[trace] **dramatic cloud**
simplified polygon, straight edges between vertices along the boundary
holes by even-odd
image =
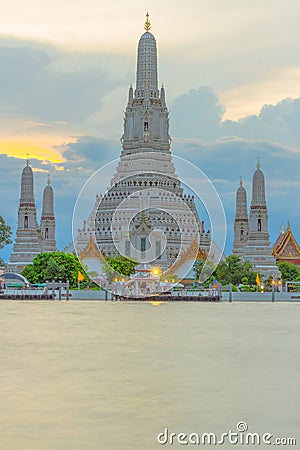
[[[130,77],[127,72],[127,66],[123,58],[99,53],[68,53],[49,46],[22,41],[2,38],[0,42],[0,59],[1,63],[0,80],[0,95],[1,99],[0,114],[5,117],[14,116],[23,116],[39,122],[45,122],[45,126],[52,122],[82,125],[93,114],[101,109],[102,98],[121,84],[127,84]]]
[[[258,116],[250,116],[238,121],[225,121],[222,125],[221,129],[224,135],[233,135],[251,139],[268,139],[274,142],[278,142],[287,145],[295,146],[296,148],[300,148],[300,98],[295,99],[285,99],[274,105],[264,105]]]
[[[187,94],[177,97],[171,106],[171,133],[176,137],[188,138],[193,137],[208,142],[218,138],[236,136],[240,138],[251,139],[262,139],[280,143],[284,145],[290,145],[299,148],[300,136],[300,98],[294,99],[285,99],[275,105],[264,105],[258,115],[253,115],[237,121],[221,120],[225,111],[225,107],[220,104],[218,98],[211,88],[207,87],[201,87],[196,90],[192,90]]]
[[[220,136],[220,125],[225,109],[219,104],[217,96],[210,87],[199,87],[201,88],[192,90],[176,98],[171,106],[171,134],[178,137],[202,138],[204,140],[212,140],[215,138]]]
[[[97,165],[100,163],[101,165],[119,157],[121,149],[120,141],[103,139],[90,136],[80,136],[76,142],[63,145],[59,150],[67,161],[66,166],[69,162],[72,164],[82,164],[86,167],[97,169]]]

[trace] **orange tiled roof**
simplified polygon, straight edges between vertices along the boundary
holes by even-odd
[[[273,254],[276,259],[282,262],[290,262],[296,264],[300,264],[300,248],[291,230],[290,226],[289,224],[285,232],[281,232],[276,241],[273,247]]]

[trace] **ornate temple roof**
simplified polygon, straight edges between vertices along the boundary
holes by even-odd
[[[289,222],[285,231],[281,230],[281,231],[273,247],[273,254],[277,261],[284,262],[288,262],[294,264],[300,265],[300,248],[291,230]]]
[[[93,238],[92,234],[90,234],[90,238],[88,243],[84,250],[80,252],[79,258],[82,262],[85,259],[98,259],[102,262],[105,263],[106,261]]]

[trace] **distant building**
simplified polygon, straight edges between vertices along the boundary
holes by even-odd
[[[19,273],[40,253],[44,251],[56,251],[55,228],[54,203],[54,198],[53,189],[50,183],[50,178],[48,175],[48,183],[44,190],[41,222],[39,227],[37,220],[34,192],[34,184],[33,171],[29,164],[29,159],[22,172],[21,183],[21,194],[18,211],[18,224],[13,249],[8,266],[8,271]]]
[[[285,232],[282,228],[278,237],[273,247],[273,254],[278,262],[285,262],[294,264],[300,266],[300,247],[297,242],[291,230],[290,224],[289,222]]]
[[[236,212],[234,224],[234,233],[233,254],[243,259],[243,255],[245,243],[247,241],[249,232],[249,223],[247,209],[247,194],[241,179],[239,187],[236,194]]]
[[[171,140],[169,133],[169,115],[164,87],[159,88],[158,83],[157,50],[155,37],[150,31],[150,23],[147,16],[144,32],[140,38],[138,45],[136,80],[136,87],[129,86],[128,99],[124,119],[124,132],[121,139],[122,151],[116,172],[111,182],[111,186],[106,194],[97,196],[95,206],[75,238],[75,245],[77,252],[86,258],[88,253],[93,253],[93,258],[97,257],[97,253],[92,249],[90,239],[92,235],[102,255],[108,258],[119,255],[114,241],[117,241],[122,254],[135,259],[135,249],[142,254],[153,250],[153,261],[163,269],[171,267],[178,257],[182,260],[183,255],[195,253],[193,237],[199,237],[201,251],[208,253],[211,243],[210,231],[204,229],[204,222],[200,221],[195,204],[194,196],[186,194],[176,173],[170,148]],[[130,199],[130,205],[117,218],[115,212],[124,199]],[[131,218],[132,210],[139,210],[135,217]],[[195,222],[191,221],[187,211],[193,214]],[[163,235],[168,240],[164,250]],[[73,251],[71,244],[65,250]],[[148,191],[143,195],[141,190]],[[153,242],[149,239],[150,234]]]
[[[235,233],[233,253],[242,257],[243,261],[249,261],[253,266],[255,271],[266,277],[271,276],[275,278],[279,277],[280,273],[275,261],[270,243],[268,227],[268,212],[265,191],[265,178],[260,166],[260,162],[258,160],[256,171],[254,172],[252,184],[252,196],[250,208],[249,221],[247,215],[246,191],[241,185],[237,193],[237,199],[235,225]]]

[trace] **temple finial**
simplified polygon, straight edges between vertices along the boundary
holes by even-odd
[[[242,177],[240,175],[240,187],[242,187],[243,186]]]
[[[288,220],[287,226],[287,230],[290,230],[290,220]]]
[[[151,26],[149,19],[149,14],[147,11],[145,23],[144,25],[144,29],[148,32],[150,30]]]
[[[29,153],[27,153],[26,156],[26,165],[29,166],[30,162],[29,157]]]
[[[257,161],[257,169],[260,169],[261,165],[260,164],[260,159],[258,156]]]
[[[48,173],[48,178],[47,183],[49,187],[51,183],[50,174],[51,173]]]

